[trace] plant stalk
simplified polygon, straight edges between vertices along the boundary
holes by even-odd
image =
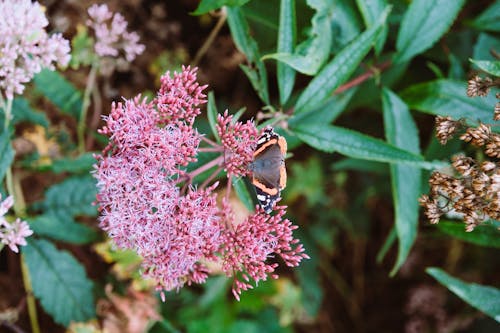
[[[96,62],[94,62],[91,68],[87,82],[86,88],[84,93],[82,107],[78,124],[77,129],[78,146],[78,150],[81,154],[85,152],[85,134],[86,124],[85,124],[88,112],[88,109],[90,105],[90,100],[91,94],[94,89],[96,81],[98,66]]]

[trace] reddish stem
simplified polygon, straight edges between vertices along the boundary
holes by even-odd
[[[334,91],[334,94],[339,94],[355,86],[359,85],[370,78],[375,74],[378,72],[381,72],[390,67],[392,63],[389,59],[388,61],[387,61],[375,66],[371,69],[350,81],[339,87]]]

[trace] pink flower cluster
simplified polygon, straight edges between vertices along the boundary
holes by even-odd
[[[109,57],[118,58],[121,54],[129,62],[133,61],[137,56],[143,53],[145,46],[139,43],[139,35],[135,32],[128,32],[127,29],[128,24],[121,14],[111,12],[106,4],[100,5],[95,4],[88,9],[89,18],[86,25],[93,29],[95,34],[96,40],[94,46],[95,53],[102,57]]]
[[[24,84],[30,81],[36,73],[40,72],[42,68],[54,69],[54,62],[64,66],[70,61],[70,43],[59,34],[48,35],[44,28],[49,24],[41,6],[37,3],[30,0],[0,0],[0,90],[4,98],[13,99],[14,94],[23,94]]]
[[[11,195],[4,200],[0,204],[0,242],[3,244],[8,245],[10,249],[14,252],[18,253],[18,245],[23,246],[27,244],[25,238],[33,234],[33,231],[29,227],[28,223],[17,218],[14,222],[8,222],[4,216],[7,212],[14,204],[14,200]],[[1,195],[0,198],[1,201]]]
[[[218,264],[227,275],[235,278],[233,293],[238,300],[241,291],[251,288],[250,279],[256,282],[266,279],[269,274],[276,279],[275,269],[278,264],[265,262],[274,254],[280,255],[288,266],[296,266],[306,255],[303,248],[291,234],[295,228],[288,219],[282,220],[286,207],[277,207],[275,215],[265,214],[260,207],[242,223],[236,224],[226,196],[221,208],[217,203],[215,190],[219,183],[195,185],[191,182],[194,176],[218,165],[215,175],[223,168],[228,169],[228,176],[246,174],[246,169],[251,161],[250,153],[256,145],[258,131],[252,122],[236,122],[226,113],[218,118],[217,128],[223,144],[219,145],[201,136],[193,126],[196,116],[200,114],[199,106],[207,101],[202,91],[207,87],[196,83],[196,69],[186,68],[180,73],[166,73],[161,80],[162,85],[154,101],[148,102],[140,97],[113,105],[110,115],[104,118],[106,124],[99,132],[109,137],[109,143],[97,160],[94,172],[99,192],[97,198],[101,214],[100,225],[119,247],[136,250],[143,259],[143,275],[156,280],[160,291],[177,290],[186,284],[203,283],[211,272],[206,265],[210,262]],[[191,172],[186,169],[203,149],[220,152],[221,156]],[[202,141],[213,146],[207,148],[199,147]]]

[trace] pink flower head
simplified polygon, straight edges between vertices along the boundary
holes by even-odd
[[[139,35],[135,32],[128,32],[127,29],[128,24],[122,15],[118,13],[112,13],[106,4],[100,5],[95,4],[88,9],[88,13],[90,18],[86,24],[93,29],[95,33],[96,41],[94,47],[96,54],[102,57],[109,57],[118,58],[122,53],[128,63],[133,61],[136,57],[144,52],[145,46],[139,43]]]
[[[13,99],[14,94],[23,94],[24,84],[30,81],[36,73],[40,72],[42,68],[54,69],[54,64],[57,63],[63,66],[68,65],[70,48],[69,43],[60,33],[49,36],[45,30],[48,23],[41,6],[37,3],[30,0],[0,0],[0,89],[7,99]]]
[[[304,252],[303,244],[298,244],[299,240],[293,238],[292,232],[299,227],[293,225],[288,219],[283,219],[286,206],[277,206],[275,215],[266,214],[261,207],[257,207],[256,212],[235,227],[233,231],[225,233],[223,251],[223,270],[226,274],[235,276],[233,291],[234,296],[238,300],[242,290],[252,289],[252,285],[248,282],[252,280],[256,283],[262,280],[267,280],[268,275],[275,279],[279,277],[274,272],[278,265],[277,263],[267,263],[268,259],[277,254],[283,259],[287,266],[294,267],[298,265],[302,259],[309,258]],[[238,273],[241,278],[235,278]]]
[[[0,242],[9,246],[9,247],[13,252],[18,253],[18,245],[23,246],[27,245],[25,238],[33,234],[33,231],[29,227],[28,223],[17,218],[14,222],[8,222],[4,216],[14,203],[13,197],[9,196],[4,200],[0,204]]]
[[[200,114],[200,105],[206,103],[206,97],[202,91],[207,86],[200,86],[196,80],[196,69],[183,67],[182,73],[167,74],[162,77],[160,90],[154,101],[148,102],[140,97],[120,103],[113,104],[110,114],[104,118],[106,124],[99,132],[109,137],[109,143],[97,159],[94,172],[98,189],[97,200],[101,214],[100,225],[119,247],[135,250],[143,259],[143,275],[154,279],[163,299],[165,290],[178,290],[186,284],[203,283],[211,272],[207,264],[211,262],[221,265],[224,273],[235,277],[234,296],[239,299],[240,292],[251,287],[249,281],[265,280],[269,274],[276,278],[274,271],[278,264],[266,262],[274,253],[280,255],[288,266],[296,266],[304,258],[303,249],[291,235],[295,228],[288,219],[282,220],[286,207],[278,207],[275,216],[267,215],[260,207],[241,224],[237,225],[227,198],[231,182],[220,207],[217,203],[215,190],[219,182],[209,183],[225,167],[229,177],[247,174],[248,165],[252,160],[258,134],[258,130],[252,122],[243,123],[234,121],[227,113],[219,117],[217,127],[222,143],[217,144],[201,136],[193,126],[196,116]],[[192,171],[188,172],[191,163],[196,161],[198,153],[205,150],[222,154]],[[192,183],[193,177],[216,166],[216,170],[200,186]],[[202,141],[213,147],[199,147]]]
[[[233,121],[233,115],[228,115],[227,109],[223,115],[218,115],[216,127],[224,149],[224,159],[227,172],[236,176],[244,176],[250,174],[249,165],[253,160],[253,154],[257,144],[258,134],[258,130],[252,121],[248,121],[245,123]]]

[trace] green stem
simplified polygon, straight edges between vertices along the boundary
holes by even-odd
[[[25,261],[24,257],[21,253],[21,266],[23,281],[27,296],[27,305],[31,326],[33,333],[40,333],[40,329],[37,315],[35,299],[33,295],[33,291],[31,285],[31,281],[28,268]]]
[[[40,330],[37,316],[35,299],[33,295],[29,272],[25,262],[24,256],[21,254],[20,258],[23,282],[26,293],[28,310],[32,331],[34,333],[40,333]],[[11,165],[9,166],[6,172],[6,185],[8,194],[14,196],[14,211],[17,216],[21,216],[25,211],[25,207],[24,198],[20,184],[19,185],[13,174]],[[5,112],[5,120],[4,124],[5,130],[8,130],[10,124],[13,99],[7,99],[7,103],[2,97],[1,101]]]
[[[95,86],[97,73],[98,68],[97,63],[94,63],[91,68],[87,81],[87,83],[83,98],[82,108],[80,113],[80,117],[77,128],[78,145],[78,149],[80,153],[85,153],[85,128],[86,128],[85,124],[87,116],[89,105],[90,107],[90,97],[93,90]]]

